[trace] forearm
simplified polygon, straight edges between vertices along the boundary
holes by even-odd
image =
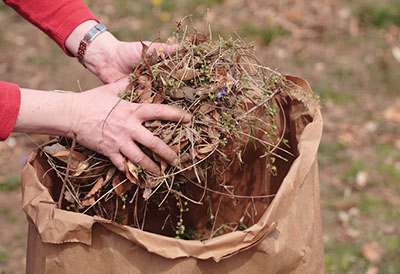
[[[73,113],[74,115],[73,105],[74,95],[71,93],[62,93],[25,89],[21,88],[21,102],[17,120],[13,130],[13,132],[19,132],[41,134],[54,135],[71,136],[71,130],[73,127],[74,120]]]
[[[83,3],[81,0],[32,0],[4,0],[5,3],[10,6],[24,18],[39,28],[49,36],[68,54],[69,54],[65,47],[65,40],[77,26],[84,22],[89,20],[98,21],[96,17],[92,13]]]

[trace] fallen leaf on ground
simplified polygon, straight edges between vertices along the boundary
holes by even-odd
[[[357,230],[349,228],[345,230],[345,234],[351,238],[354,239],[359,239],[362,234],[363,233],[359,230]]]
[[[395,60],[399,62],[400,62],[400,48],[396,46],[392,48],[392,54]]]
[[[363,256],[369,261],[375,263],[381,261],[383,253],[383,251],[382,249],[377,242],[370,242],[372,243],[365,244],[362,246],[361,251]]]
[[[359,171],[356,176],[355,183],[355,189],[360,190],[364,189],[366,187],[368,180],[369,175],[367,171]]]
[[[389,122],[400,124],[400,107],[396,107],[394,106],[387,108],[384,112],[384,118]]]
[[[377,274],[379,273],[379,269],[375,266],[370,266],[365,273],[366,274]]]
[[[344,132],[340,134],[339,137],[340,142],[344,144],[345,145],[353,147],[360,147],[361,145],[361,144],[360,140],[355,137],[352,133],[348,132]]]
[[[338,222],[344,226],[344,227],[348,227],[350,219],[350,215],[346,212],[344,211],[340,211],[338,214]]]

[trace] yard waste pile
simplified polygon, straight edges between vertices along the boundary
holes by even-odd
[[[141,146],[142,150],[161,167],[162,175],[157,176],[125,159],[125,173],[118,172],[107,158],[81,146],[71,139],[58,138],[43,146],[31,154],[22,174],[23,206],[29,221],[27,273],[145,273],[244,273],[321,273],[323,266],[318,176],[316,155],[322,132],[322,120],[317,100],[307,83],[300,78],[283,75],[261,64],[255,55],[252,45],[246,44],[240,37],[214,40],[196,31],[189,33],[188,28],[178,24],[175,39],[181,45],[173,54],[165,55],[159,48],[150,53],[143,43],[143,61],[135,66],[130,76],[130,83],[120,98],[131,102],[177,105],[192,114],[190,123],[179,123],[167,121],[146,121],[145,126],[174,150],[181,161],[176,167],[170,166],[162,158]]]

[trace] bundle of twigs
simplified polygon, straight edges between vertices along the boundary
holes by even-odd
[[[276,116],[283,111],[277,98],[284,94],[290,84],[278,73],[262,65],[254,55],[253,46],[245,43],[242,39],[220,39],[213,41],[210,37],[196,32],[188,33],[188,28],[178,24],[175,38],[180,46],[174,54],[166,55],[161,51],[155,50],[145,59],[147,48],[144,44],[143,61],[135,66],[130,76],[131,82],[124,94],[120,94],[121,100],[138,103],[152,103],[177,105],[193,115],[191,122],[186,124],[166,121],[149,121],[144,124],[155,135],[160,138],[178,154],[181,163],[176,167],[169,166],[164,159],[142,147],[143,151],[160,165],[163,176],[155,176],[126,159],[125,166],[126,170],[124,174],[116,170],[108,159],[77,144],[72,140],[62,138],[55,144],[44,149],[51,167],[63,182],[63,189],[60,194],[59,206],[65,209],[98,216],[134,227],[188,239],[201,239],[214,237],[220,234],[245,228],[252,223],[250,219],[245,222],[243,218],[232,220],[220,227],[214,227],[218,213],[207,207],[205,214],[209,216],[208,232],[200,234],[192,233],[185,225],[185,215],[191,206],[218,203],[210,198],[210,194],[231,197],[237,199],[265,199],[269,195],[249,196],[235,194],[235,190],[224,179],[224,174],[229,173],[233,162],[244,163],[243,153],[250,144],[263,149],[263,156],[267,159],[266,172],[275,173],[274,159],[280,155],[276,153],[278,149],[291,154],[279,145],[286,142],[282,131],[276,124]],[[194,194],[189,185],[196,186],[201,195]],[[161,212],[162,220],[153,220],[157,211]],[[211,186],[209,182],[211,177],[220,177]],[[154,212],[149,217],[148,211]]]

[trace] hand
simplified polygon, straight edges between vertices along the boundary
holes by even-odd
[[[80,93],[60,93],[25,89],[21,88],[21,102],[19,114],[13,132],[19,132],[66,136],[71,138],[75,135],[79,143],[108,157],[119,170],[124,171],[124,156],[136,164],[155,174],[160,174],[160,168],[138,148],[137,142],[142,144],[164,159],[172,165],[176,165],[177,156],[173,150],[160,139],[156,137],[141,124],[148,120],[166,120],[188,122],[191,116],[181,109],[171,106],[159,104],[134,104],[120,99],[117,94],[124,91],[129,81],[127,77],[119,81],[87,91]]]
[[[110,38],[103,36],[101,40],[96,43],[95,45],[89,46],[85,57],[85,63],[88,69],[93,73],[104,83],[110,83],[127,76],[133,71],[133,66],[142,60],[142,56],[143,46],[141,42],[129,42],[113,41],[112,43]],[[149,56],[155,49],[159,50],[161,49],[166,54],[172,53],[176,47],[161,43],[153,43],[146,41],[142,43],[148,47],[146,51],[146,56]]]
[[[110,32],[106,31],[99,34],[89,45],[84,56],[84,62],[87,68],[99,78],[104,83],[111,83],[129,75],[132,71],[134,65],[141,61],[143,47],[141,42],[122,42],[115,38]],[[98,23],[94,21],[90,20],[78,25],[68,37],[65,42],[66,47],[72,54],[76,56],[80,41],[88,30]],[[167,54],[171,53],[177,48],[163,43],[152,43],[145,40],[144,44],[149,47],[146,52],[147,56],[151,54],[156,49],[163,49],[164,53]]]
[[[82,93],[74,94],[74,104],[73,108],[76,115],[76,122],[73,126],[72,131],[76,134],[78,142],[82,145],[98,152],[108,157],[119,170],[124,171],[124,155],[134,163],[143,167],[152,173],[160,175],[160,169],[153,161],[140,150],[136,142],[145,146],[155,153],[162,157],[172,165],[176,165],[177,157],[176,153],[160,139],[154,135],[141,124],[148,120],[166,120],[188,122],[191,116],[179,108],[161,104],[136,104],[125,101],[116,96],[119,92],[124,91],[129,79],[125,78],[120,81],[90,90]]]

